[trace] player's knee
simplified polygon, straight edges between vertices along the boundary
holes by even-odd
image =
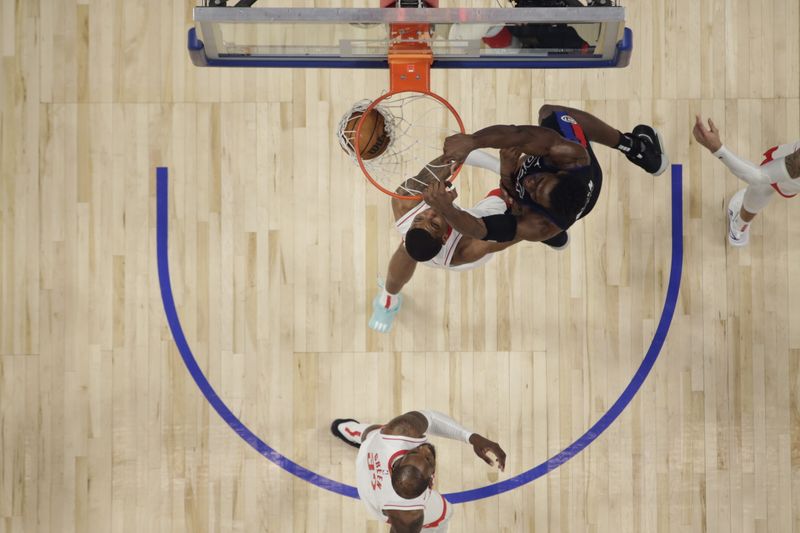
[[[540,123],[549,116],[556,111],[556,107],[548,104],[545,104],[540,107],[539,112],[538,118]]]

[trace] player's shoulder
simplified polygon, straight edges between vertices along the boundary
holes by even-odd
[[[394,418],[381,429],[381,434],[387,436],[400,436],[415,439],[420,439],[425,438],[425,433],[428,423],[424,415],[416,411],[412,411]]]

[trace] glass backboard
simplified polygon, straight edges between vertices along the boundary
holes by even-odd
[[[192,60],[197,66],[269,67],[388,68],[387,56],[393,41],[391,28],[400,25],[424,24],[429,30],[414,38],[427,44],[433,54],[432,68],[584,68],[623,67],[627,65],[632,51],[632,32],[625,27],[624,7],[501,8],[317,8],[197,7],[194,11],[195,27],[189,30],[188,47]]]

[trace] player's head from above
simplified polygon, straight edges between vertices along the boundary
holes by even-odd
[[[589,182],[581,176],[575,175],[569,171],[561,171],[557,173],[547,172],[536,173],[526,176],[517,183],[516,191],[522,205],[537,204],[559,215],[569,218],[578,216],[585,208],[591,196],[591,190]]]
[[[436,465],[436,452],[434,446],[428,442],[410,450],[391,465],[391,482],[396,493],[401,497],[407,499],[413,499],[424,493],[428,488],[432,489]]]
[[[410,257],[416,261],[423,262],[433,259],[439,252],[446,241],[449,226],[443,217],[432,209],[426,209],[414,217],[409,230],[405,236],[405,248]]]

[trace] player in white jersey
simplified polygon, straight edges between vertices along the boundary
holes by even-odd
[[[708,129],[703,123],[699,115],[692,131],[695,139],[721,161],[738,177],[749,184],[733,195],[728,204],[728,242],[734,246],[745,246],[749,240],[749,228],[752,221],[759,212],[764,209],[776,192],[784,198],[790,198],[800,193],[800,140],[793,143],[776,146],[764,152],[764,159],[760,167],[740,158],[722,144],[718,130],[712,120],[708,119]]]
[[[424,201],[392,198],[392,208],[395,219],[395,227],[403,236],[403,241],[398,247],[390,260],[385,284],[373,302],[373,314],[368,324],[371,328],[380,332],[388,332],[402,303],[401,290],[411,280],[418,262],[430,267],[459,271],[474,269],[488,262],[493,254],[514,244],[521,239],[504,242],[496,242],[468,237],[453,229],[438,211],[432,208]],[[438,158],[425,167],[418,175],[406,181],[398,188],[398,192],[404,192],[411,188],[422,188],[424,195],[431,184],[442,187],[452,170],[442,158]],[[503,191],[495,189],[473,207],[464,210],[479,218],[504,215],[508,208]],[[467,159],[466,164],[488,168],[500,174],[500,160],[489,155],[476,151]]]
[[[352,419],[335,419],[331,425],[332,435],[359,449],[356,464],[356,475],[359,497],[373,518],[391,524],[391,533],[418,533],[424,529],[433,533],[445,533],[453,513],[452,505],[433,488],[436,469],[436,449],[428,442],[427,434],[467,442],[479,457],[492,466],[494,456],[499,469],[504,470],[506,454],[498,444],[458,424],[455,420],[439,412],[426,410],[410,412],[395,418],[385,425],[362,424]]]

